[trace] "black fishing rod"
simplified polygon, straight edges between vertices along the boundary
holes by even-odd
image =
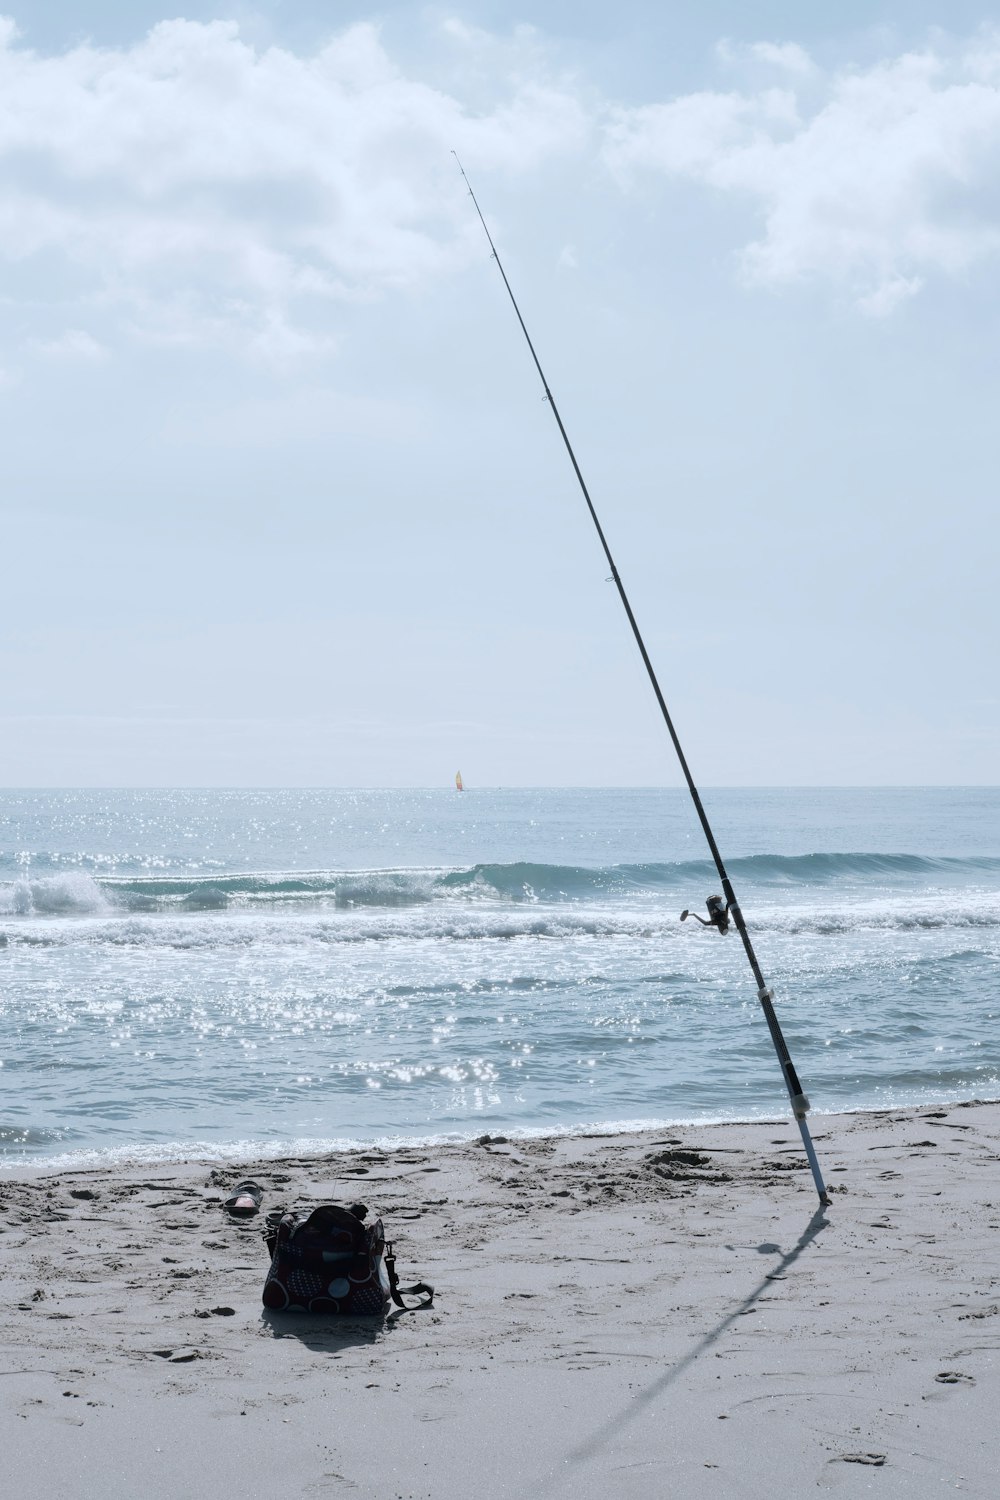
[[[641,633],[604,532],[565,427],[481,209],[457,154],[453,152],[481,223],[535,365],[597,534],[685,779],[723,887],[726,904],[724,909],[718,897],[710,899],[708,923],[724,934],[730,918],[738,929],[757,987],[757,993],[777,1055],[821,1204],[829,1201],[806,1117],[811,1105],[802,1088],[773,1006],[773,993],[764,978],[743,917],[699,793],[691,773]]]

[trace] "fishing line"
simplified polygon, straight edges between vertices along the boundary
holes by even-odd
[[[543,386],[545,398],[550,406],[598,537],[676,754],[716,867],[726,899],[726,912],[722,917],[709,906],[713,924],[725,932],[725,915],[731,918],[738,931],[757,986],[757,994],[779,1062],[817,1191],[823,1204],[829,1201],[806,1117],[810,1106],[799,1080],[773,1006],[773,993],[764,978],[740,907],[679,739],[627,594],[565,427],[480,206],[456,152],[452,152],[469,192]]]

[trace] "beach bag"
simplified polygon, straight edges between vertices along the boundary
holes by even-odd
[[[391,1245],[386,1242],[381,1219],[367,1226],[355,1212],[336,1205],[320,1205],[307,1215],[287,1212],[270,1220],[264,1238],[272,1259],[262,1294],[263,1306],[273,1311],[293,1311],[373,1317],[385,1313],[390,1300],[404,1310],[411,1310],[403,1300],[404,1295],[419,1296],[418,1307],[431,1306],[434,1289],[424,1282],[400,1289]]]

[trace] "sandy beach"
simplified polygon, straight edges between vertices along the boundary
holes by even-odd
[[[192,1161],[165,1168],[8,1173],[0,1179],[4,1489],[21,1496],[196,1497],[215,1495],[388,1496],[760,1497],[801,1490],[920,1497],[950,1492],[996,1497],[997,1348],[1000,1343],[1000,1103],[811,1118],[832,1203],[821,1211],[791,1122],[675,1128],[645,1134],[471,1144],[212,1167]],[[426,1278],[437,1290],[433,1309],[367,1323],[264,1314],[259,1299],[267,1264],[259,1219],[232,1221],[221,1207],[229,1188],[249,1173],[264,1187],[263,1210],[361,1199],[386,1222],[403,1282]]]

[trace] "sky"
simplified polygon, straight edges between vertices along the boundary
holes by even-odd
[[[413,4],[189,3],[181,15],[155,0],[37,0],[0,20],[0,496],[6,629],[0,638],[0,786],[369,786],[480,785],[679,785],[680,774],[549,408],[452,152],[471,179],[574,445],[698,783],[709,785],[996,784],[1000,735],[996,610],[1000,228],[1000,17],[985,3],[873,0],[822,8],[775,0]]]

